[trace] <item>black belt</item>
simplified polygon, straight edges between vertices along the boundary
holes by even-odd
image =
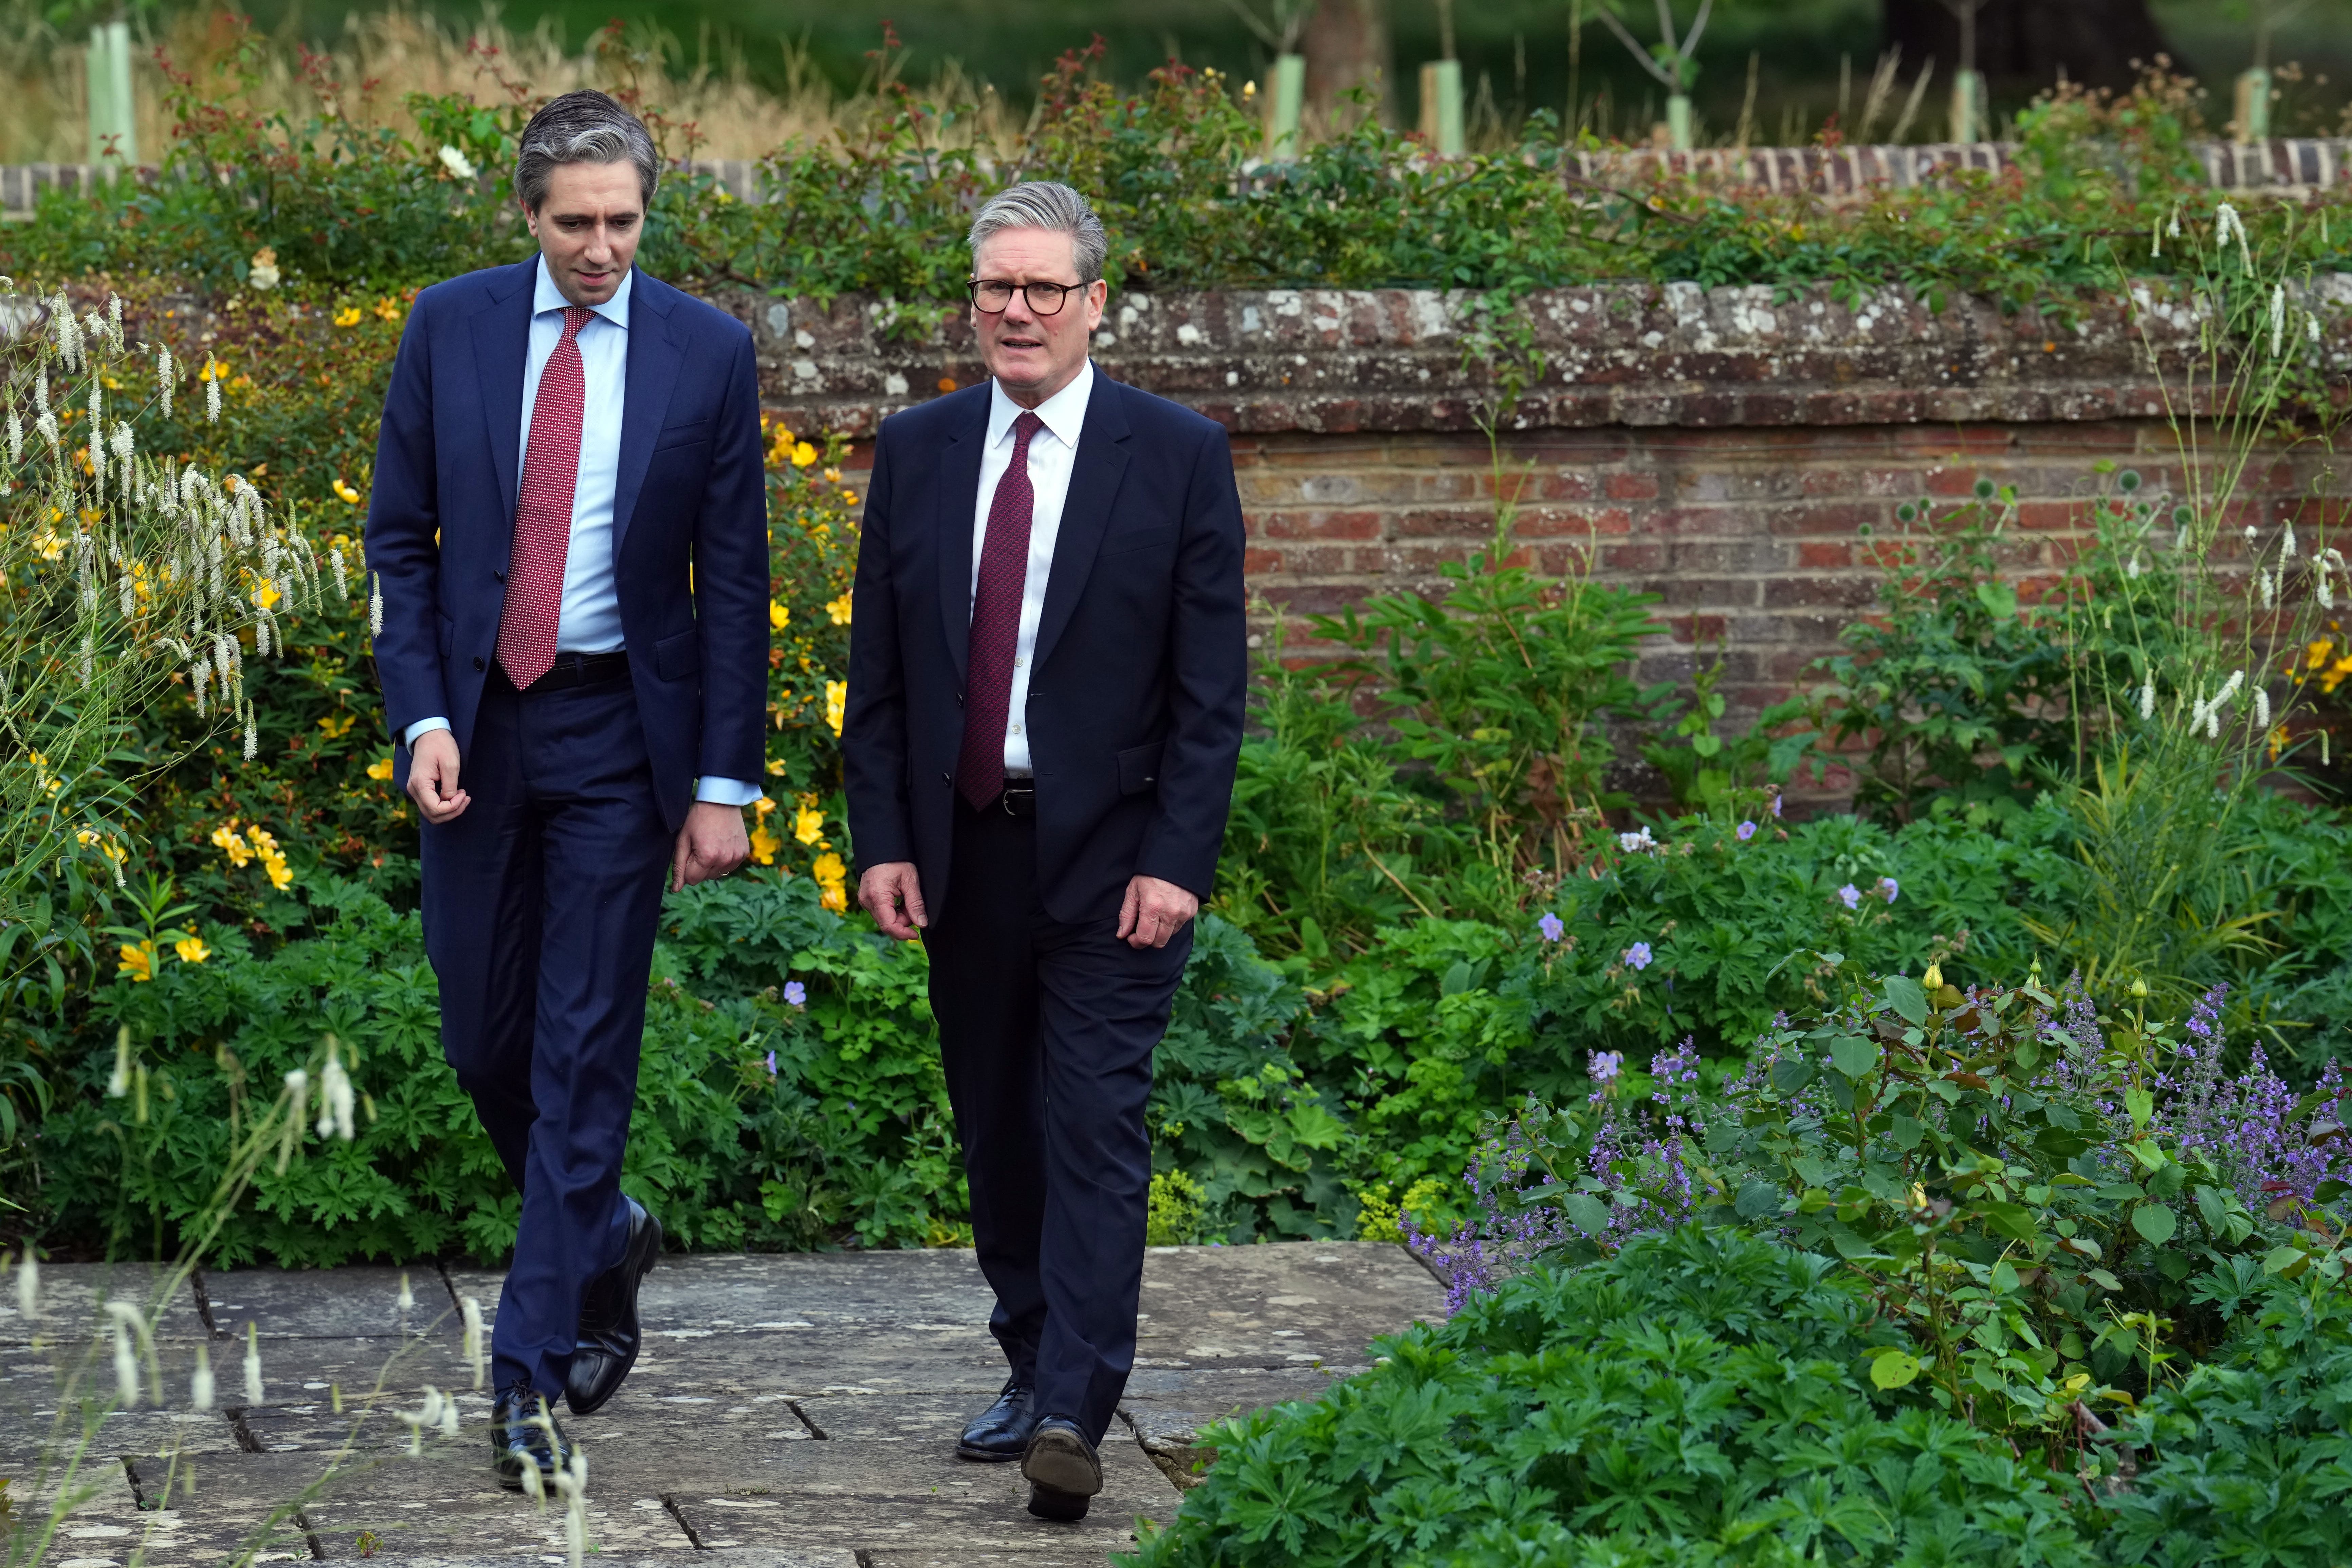
[[[1035,789],[1032,781],[1017,780],[1008,782],[1000,798],[1002,808],[1007,816],[1018,818],[1033,818],[1035,814]]]
[[[574,652],[559,653],[551,669],[528,688],[532,693],[598,684],[625,678],[628,674],[629,663],[625,649],[608,652],[585,654]],[[512,685],[511,679],[500,665],[498,672]]]

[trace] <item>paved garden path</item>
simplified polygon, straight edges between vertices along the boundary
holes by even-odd
[[[1234,1411],[1318,1394],[1333,1378],[1366,1364],[1369,1341],[1441,1310],[1442,1290],[1402,1248],[1368,1243],[1153,1249],[1146,1263],[1139,1363],[1103,1451],[1107,1488],[1081,1525],[1033,1520],[1015,1467],[960,1463],[951,1448],[963,1419],[994,1396],[1004,1367],[984,1324],[992,1300],[969,1250],[670,1258],[647,1280],[644,1303],[649,1346],[623,1391],[603,1413],[565,1423],[588,1451],[591,1562],[614,1568],[709,1563],[712,1568],[1096,1568],[1131,1542],[1138,1517],[1166,1523],[1192,1472],[1197,1428]],[[222,1563],[263,1531],[262,1561],[385,1559],[416,1566],[563,1560],[562,1518],[499,1490],[487,1467],[488,1394],[471,1390],[455,1302],[468,1294],[495,1309],[499,1275],[425,1266],[408,1270],[415,1307],[397,1311],[400,1269],[205,1272],[167,1304],[157,1343],[168,1403],[107,1417],[88,1450],[98,1495],[70,1516],[47,1568],[124,1568],[141,1544],[155,1568]],[[111,1353],[89,1348],[89,1327],[108,1294],[142,1300],[156,1272],[142,1265],[45,1268],[41,1321],[0,1312],[0,1476],[11,1476],[17,1517],[42,1517],[58,1478],[37,1474],[55,1415],[59,1365],[111,1389]],[[462,1390],[463,1437],[428,1442],[415,1458],[395,1413],[417,1410],[425,1385]],[[224,1411],[184,1408],[198,1344],[207,1346]],[[265,1398],[245,1406],[243,1363],[248,1322],[258,1330]],[[160,1458],[176,1444],[184,1457],[175,1476]]]

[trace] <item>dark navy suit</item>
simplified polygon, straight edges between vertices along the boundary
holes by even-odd
[[[857,564],[844,750],[851,832],[860,867],[912,860],[929,914],[930,992],[966,1164],[979,1258],[999,1300],[991,1323],[1017,1379],[1035,1386],[1038,1411],[1072,1419],[1099,1444],[1132,1364],[1150,1169],[1144,1113],[1156,1047],[1190,947],[1190,928],[1162,949],[1134,950],[1113,935],[1129,878],[1144,874],[1210,895],[1244,723],[1246,665],[1242,519],[1225,432],[1202,416],[1097,375],[1086,408],[1043,601],[1024,714],[1034,784],[1034,824],[966,805],[955,787],[970,637],[975,508],[992,395],[985,384],[894,416],[879,430]]]
[[[448,719],[471,805],[453,822],[423,826],[423,915],[426,946],[440,983],[444,1050],[522,1197],[517,1246],[499,1310],[491,1352],[500,1390],[524,1380],[552,1400],[561,1395],[585,1284],[620,1260],[627,1213],[619,1189],[664,874],[699,777],[755,780],[762,770],[768,626],[765,500],[752,342],[740,322],[639,272],[633,277],[612,552],[628,668],[614,679],[517,691],[495,666],[513,531],[535,260],[456,278],[420,293],[406,325],[386,398],[365,544],[384,599],[374,658],[394,735],[428,716]],[[409,753],[396,752],[395,782],[405,788]]]

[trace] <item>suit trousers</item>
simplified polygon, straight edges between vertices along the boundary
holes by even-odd
[[[662,816],[629,679],[520,694],[494,668],[459,778],[471,804],[454,822],[423,826],[422,879],[425,950],[439,979],[444,1052],[521,1198],[515,1249],[497,1310],[490,1350],[499,1390],[524,1382],[553,1402],[562,1394],[585,1287],[622,1258],[628,1213],[618,1185],[635,1089],[651,961],[672,841]]]
[[[1164,1034],[1192,940],[1190,926],[1160,949],[1135,949],[1116,939],[1114,918],[1069,924],[1048,917],[1039,898],[1034,818],[1013,818],[997,804],[977,812],[958,797],[949,900],[925,933],[946,1080],[964,1154],[978,1260],[998,1300],[990,1323],[1016,1379],[1034,1384],[1038,1411],[1072,1420],[1099,1445],[1133,1364],[1151,1166],[1145,1110],[1152,1082],[1152,1053]]]

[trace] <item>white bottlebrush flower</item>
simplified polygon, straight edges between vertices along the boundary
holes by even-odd
[[[12,404],[7,413],[6,430],[9,461],[12,466],[21,464],[23,453],[24,428],[20,416]]]
[[[156,374],[161,411],[163,416],[170,417],[173,390],[173,360],[168,346],[159,347],[156,363]]]
[[[2321,342],[2321,327],[2319,319],[2315,312],[2306,313],[2305,323],[2305,335],[2308,342],[2315,347]]]
[[[2272,330],[2272,353],[2274,358],[2283,353],[2285,336],[2286,316],[2284,284],[2274,286],[2270,307],[2270,319]]]
[[[2291,560],[2298,555],[2297,540],[2293,523],[2290,520],[2284,525],[2282,540],[2282,552],[2284,558]]]
[[[2257,727],[2267,734],[2272,725],[2272,708],[2266,689],[2257,687],[2252,694]]]
[[[461,1299],[460,1305],[462,1325],[462,1350],[469,1363],[475,1388],[478,1390],[484,1385],[484,1351],[483,1324],[480,1304],[478,1299],[469,1295]]]
[[[369,625],[372,637],[380,637],[383,631],[384,605],[381,576],[379,573],[373,575],[374,584],[370,602]]]
[[[195,1363],[191,1381],[190,1407],[196,1412],[208,1412],[214,1408],[216,1399],[215,1378],[209,1364],[208,1349],[200,1342],[195,1348]]]
[[[2179,206],[2176,205],[2168,222],[2166,231],[2168,237],[2179,238],[2181,233],[2179,216]]]
[[[191,668],[190,678],[193,701],[197,714],[200,718],[207,716],[207,687],[211,672],[209,664],[200,663]]]
[[[31,1241],[24,1242],[16,1283],[18,1310],[22,1317],[28,1321],[37,1319],[40,1315],[39,1294],[39,1266]]]
[[[136,595],[131,578],[126,575],[118,578],[118,596],[120,611],[123,619],[128,620],[134,618],[137,611]]]
[[[131,1069],[128,1026],[119,1028],[115,1060],[108,1081],[106,1092],[109,1098],[120,1099],[128,1093],[131,1086]]]
[[[329,562],[338,601],[347,601],[350,595],[348,584],[347,563],[340,546],[330,547]]]
[[[2333,609],[2335,605],[2335,595],[2333,587],[2329,563],[2323,559],[2317,563],[2316,581],[2316,595],[2323,609]]]
[[[93,637],[85,636],[81,646],[79,669],[80,684],[85,689],[91,684],[94,678],[95,650]]]
[[[135,447],[135,437],[131,426],[126,422],[118,421],[108,443],[115,458],[127,463],[132,457]]]
[[[2275,593],[2275,574],[2268,571],[2258,571],[2257,574],[2262,607],[2267,610],[2273,606]]]
[[[108,321],[110,333],[119,342],[122,334],[122,301],[119,295],[110,293],[108,303]]]
[[[140,1386],[139,1367],[129,1332],[121,1319],[117,1316],[111,1329],[113,1364],[118,1382],[117,1399],[124,1410],[135,1410],[140,1403]],[[108,1302],[110,1310],[120,1304]]]
[[[404,1270],[400,1277],[400,1283],[396,1300],[396,1310],[404,1315],[414,1310],[415,1303],[409,1275]]]
[[[35,421],[35,429],[43,436],[49,446],[54,448],[60,442],[60,434],[57,420],[53,412],[44,410]]]
[[[2218,204],[2216,228],[2216,247],[2225,254],[2233,238],[2241,245],[2243,269],[2250,274],[2253,269],[2249,237],[2237,210],[2228,201]]]
[[[2136,580],[2142,574],[2143,568],[2142,557],[2136,550],[2126,569],[2127,578]]]
[[[221,391],[219,379],[215,376],[206,380],[205,389],[206,419],[208,423],[218,423],[221,411]]]
[[[2221,691],[2213,700],[2210,707],[2216,710],[2232,700],[2242,688],[2245,681],[2245,670],[2233,671]]]
[[[2144,721],[2153,718],[2157,692],[2155,683],[2151,680],[2143,685],[2139,694],[2138,704],[2139,715]]]
[[[243,761],[252,762],[257,757],[257,730],[254,720],[248,715],[244,731],[242,751]]]
[[[321,1140],[331,1134],[349,1143],[355,1136],[355,1095],[347,1072],[341,1060],[335,1042],[331,1037],[327,1061],[322,1074],[320,1089],[321,1108],[318,1129]]]
[[[51,412],[51,405],[47,370],[45,365],[37,374],[34,384],[36,408],[38,412],[47,413]]]
[[[257,1325],[248,1321],[248,1342],[243,1363],[246,1400],[248,1407],[261,1405],[266,1397],[261,1363],[258,1352]]]
[[[439,161],[451,175],[461,181],[470,181],[476,178],[478,171],[458,147],[445,143],[438,151]]]

